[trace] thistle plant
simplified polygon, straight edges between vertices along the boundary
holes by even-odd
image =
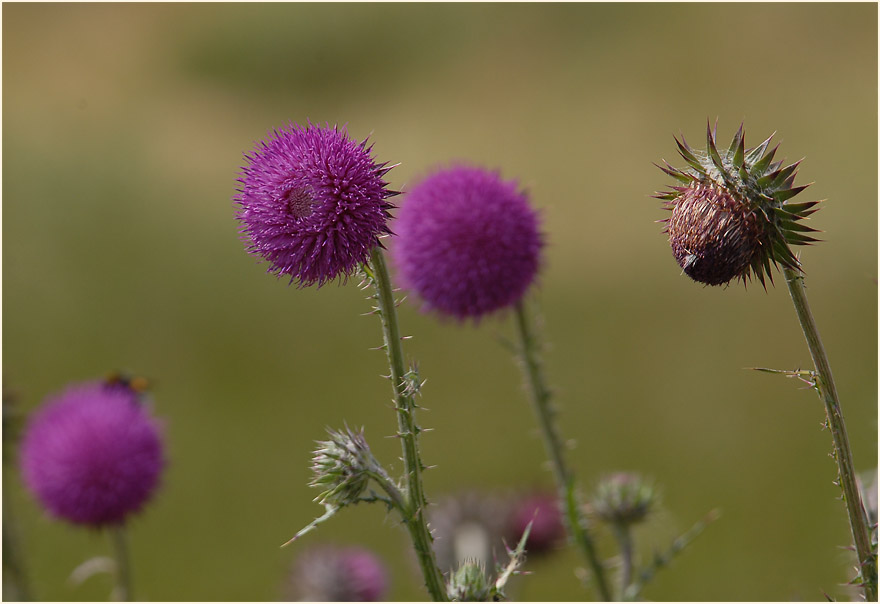
[[[543,242],[537,214],[531,207],[527,195],[520,191],[515,181],[504,182],[498,174],[482,168],[457,166],[433,173],[408,193],[397,224],[397,241],[392,251],[404,285],[417,293],[425,309],[460,321],[477,320],[493,312],[514,308],[520,344],[518,352],[526,377],[533,407],[552,466],[569,536],[586,557],[592,571],[596,588],[603,599],[611,599],[601,561],[586,527],[574,478],[564,458],[562,441],[555,423],[550,391],[544,380],[536,336],[522,299],[537,276]]]
[[[652,486],[637,475],[628,473],[617,473],[600,482],[592,502],[592,510],[600,519],[610,526],[618,543],[621,560],[620,585],[620,594],[625,597],[631,584],[634,565],[634,552],[632,527],[644,521],[653,510],[657,502],[656,492]]]
[[[322,285],[338,277],[344,280],[358,269],[364,276],[364,286],[375,288],[373,312],[381,318],[385,351],[388,357],[404,465],[402,485],[393,482],[372,457],[361,434],[331,432],[331,440],[320,444],[314,458],[315,479],[312,485],[325,489],[317,500],[325,505],[326,513],[297,534],[295,540],[335,514],[339,508],[361,501],[383,500],[399,512],[409,532],[423,572],[426,586],[433,600],[446,600],[443,578],[437,566],[426,521],[427,502],[421,476],[424,469],[419,452],[419,428],[415,416],[421,383],[415,367],[406,368],[396,310],[396,302],[379,238],[388,234],[389,198],[397,194],[383,178],[393,166],[375,161],[366,141],[358,143],[350,139],[343,129],[308,125],[304,127],[292,124],[288,128],[274,131],[270,139],[257,145],[239,179],[241,186],[234,200],[248,251],[269,261],[269,272],[288,277],[302,286]],[[372,479],[388,496],[361,496]]]
[[[742,125],[727,149],[719,149],[715,130],[707,125],[706,150],[693,150],[684,139],[675,139],[679,153],[687,165],[679,170],[667,163],[659,168],[680,183],[669,190],[655,195],[672,214],[664,221],[673,253],[684,273],[696,281],[710,285],[721,285],[736,279],[746,282],[755,276],[766,289],[766,277],[772,282],[772,266],[781,268],[815,367],[813,384],[825,406],[827,424],[833,438],[833,456],[838,466],[837,484],[841,487],[859,566],[855,583],[860,584],[868,601],[877,599],[876,548],[872,546],[867,516],[856,481],[856,475],[842,410],[828,359],[806,297],[803,267],[791,246],[811,244],[817,240],[808,234],[817,231],[803,223],[817,208],[819,201],[796,202],[791,200],[810,185],[793,185],[800,161],[787,165],[774,159],[778,146],[769,150],[772,135],[755,148],[746,150]]]
[[[676,537],[664,551],[655,550],[648,563],[639,563],[634,529],[639,525],[648,523],[655,514],[660,502],[659,491],[651,482],[632,472],[618,472],[601,479],[587,506],[589,515],[610,529],[617,543],[618,548],[619,586],[613,599],[621,601],[640,601],[642,592],[659,571],[666,567],[696,539],[710,523],[714,522],[721,514],[715,509],[697,522],[686,532]]]
[[[107,530],[111,537],[116,558],[117,597],[123,600],[133,599],[131,571],[125,533],[125,522],[151,499],[157,489],[165,461],[159,424],[151,415],[139,392],[117,378],[72,385],[60,394],[51,396],[29,421],[21,442],[20,461],[25,484],[52,516],[77,525]]]

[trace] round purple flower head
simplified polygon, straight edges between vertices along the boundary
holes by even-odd
[[[503,182],[498,174],[481,168],[459,166],[434,173],[409,192],[399,214],[395,227],[398,233],[392,252],[403,285],[417,292],[428,309],[463,320],[469,318],[478,319],[484,315],[518,302],[533,281],[537,273],[542,242],[536,213],[529,204],[526,194],[519,192],[516,182]]]
[[[304,552],[297,560],[292,578],[292,586],[297,595],[303,601],[384,601],[387,590],[387,575],[384,566],[377,556],[365,549],[353,546],[346,547],[320,546]]]
[[[63,393],[50,397],[30,420],[21,443],[20,461],[25,483],[52,515],[75,523],[97,527],[122,523],[128,515],[139,510],[154,493],[164,464],[162,444],[157,424],[139,400],[135,390],[123,388],[119,383],[88,382],[68,387]]]
[[[241,187],[234,199],[237,206],[236,218],[242,222],[241,232],[250,252],[263,257],[271,264],[268,271],[279,275],[288,275],[302,286],[321,285],[340,275],[347,276],[361,263],[366,261],[379,236],[391,232],[386,225],[392,205],[385,200],[397,192],[388,190],[383,177],[391,168],[374,162],[366,140],[361,143],[349,139],[344,129],[291,124],[288,128],[273,131],[271,138],[258,144],[252,154],[244,156],[249,163],[243,168],[239,180]]]

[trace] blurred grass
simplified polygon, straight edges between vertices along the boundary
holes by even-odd
[[[665,510],[641,535],[644,546],[660,548],[715,506],[724,515],[646,591],[649,600],[818,600],[824,591],[843,598],[848,572],[848,526],[832,480],[835,472],[819,399],[793,381],[749,371],[747,367],[807,368],[810,359],[784,288],[702,288],[683,278],[655,221],[664,215],[649,195],[667,184],[651,162],[675,159],[673,133],[699,144],[707,121],[717,116],[722,140],[745,120],[748,143],[755,145],[775,130],[790,161],[805,156],[799,182],[817,181],[807,194],[830,200],[813,222],[827,241],[803,252],[811,301],[837,377],[857,463],[868,470],[877,460],[877,7],[869,4],[465,4],[5,4],[3,10],[3,378],[30,410],[69,381],[93,378],[121,366],[156,380],[156,409],[165,418],[170,464],[163,491],[132,527],[138,596],[154,600],[277,600],[290,562],[308,543],[281,550],[276,547],[321,511],[307,486],[309,452],[326,425],[362,425],[378,457],[399,471],[393,419],[381,353],[367,351],[381,336],[360,292],[353,285],[300,291],[270,277],[241,249],[231,203],[242,154],[269,129],[291,121],[344,122],[357,139],[372,134],[378,158],[403,163],[388,176],[402,190],[434,166],[461,159],[493,166],[522,182],[541,211],[549,241],[541,284],[532,296],[545,314],[549,375],[560,396],[564,434],[578,442],[570,458],[585,488],[613,469],[639,470],[663,485]],[[421,314],[413,300],[400,309],[404,330],[416,336],[407,349],[427,377],[424,450],[429,498],[473,485],[504,489],[550,483],[517,370],[496,338],[513,336],[504,316],[465,328]],[[50,521],[18,486],[8,493],[20,513],[34,589],[40,599],[105,599],[109,589],[99,579],[74,589],[64,579],[85,558],[108,551],[101,536]],[[393,599],[423,599],[404,533],[378,507],[348,510],[309,538],[372,546],[392,564]],[[569,551],[518,582],[518,599],[584,599],[572,570],[581,561]]]

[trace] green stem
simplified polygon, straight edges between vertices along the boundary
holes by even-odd
[[[877,577],[876,556],[872,549],[867,517],[856,481],[853,459],[838,395],[831,371],[830,365],[808,303],[801,272],[785,267],[784,274],[798,318],[807,342],[817,375],[817,386],[825,405],[828,426],[832,435],[834,446],[834,454],[839,470],[839,485],[843,492],[843,498],[849,517],[852,535],[858,558],[865,596],[868,601],[877,601]]]
[[[555,413],[551,404],[552,395],[545,382],[537,352],[538,346],[536,336],[528,318],[523,302],[519,301],[515,308],[517,329],[521,344],[521,359],[527,379],[532,405],[538,420],[545,447],[550,460],[556,481],[569,535],[582,551],[590,565],[599,595],[605,601],[613,600],[605,578],[604,569],[586,528],[573,476],[563,457],[563,446],[554,419]]]
[[[389,363],[400,437],[402,446],[406,487],[404,491],[405,503],[404,521],[409,531],[424,576],[426,587],[434,601],[448,601],[442,574],[438,567],[425,514],[427,503],[423,488],[421,474],[423,469],[418,450],[418,436],[419,430],[414,417],[416,406],[413,393],[405,382],[404,359],[393,291],[383,252],[377,245],[372,252],[370,263],[383,330],[384,341]]]
[[[118,525],[109,527],[109,531],[113,547],[116,564],[116,588],[115,593],[117,601],[133,601],[132,579],[130,562],[124,525]]]
[[[623,523],[614,524],[614,532],[620,549],[621,561],[620,593],[623,600],[628,590],[630,584],[632,580],[633,562],[633,544],[631,527],[627,524]]]

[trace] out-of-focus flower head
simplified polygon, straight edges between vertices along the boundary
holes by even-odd
[[[558,497],[552,493],[536,491],[521,497],[514,505],[508,520],[506,541],[509,545],[517,543],[528,525],[532,523],[531,531],[526,543],[526,550],[530,556],[536,554],[551,551],[558,546],[565,535],[565,531],[559,506]]]
[[[296,560],[291,578],[290,592],[302,601],[381,601],[385,599],[388,587],[387,570],[381,560],[372,552],[363,548],[354,546],[342,547],[322,545],[304,551]]]
[[[403,286],[416,292],[428,309],[460,320],[475,319],[518,302],[535,279],[539,267],[542,242],[537,214],[515,182],[502,180],[496,172],[476,167],[459,166],[435,172],[407,193],[395,226],[397,234],[391,251]]]
[[[599,516],[602,520],[610,524],[629,525],[641,522],[654,510],[659,498],[658,494],[654,486],[636,473],[618,472],[607,477],[600,481],[591,504],[593,512]]]
[[[476,491],[467,491],[462,493],[442,498],[429,509],[429,522],[434,539],[434,547],[439,567],[445,574],[454,571],[467,561],[478,561],[488,568],[494,569],[496,560],[502,559],[505,551],[504,540],[507,527],[510,508],[509,503],[500,497]]]
[[[89,382],[70,386],[61,393],[50,397],[29,421],[21,442],[20,462],[25,484],[52,515],[74,523],[98,527],[123,523],[130,514],[139,511],[155,492],[165,463],[159,427],[134,391],[109,382]]]

